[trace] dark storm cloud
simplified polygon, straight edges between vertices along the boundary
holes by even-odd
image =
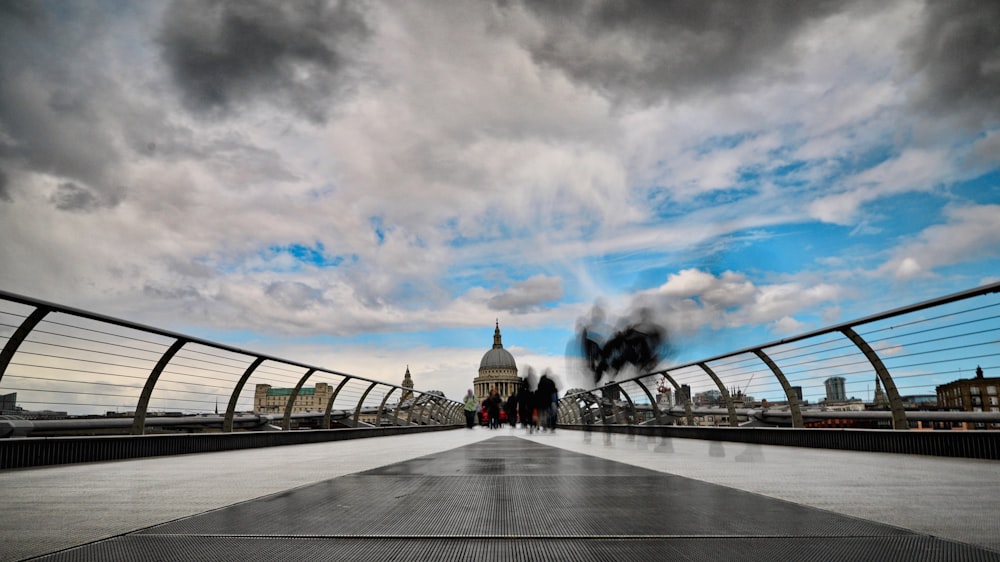
[[[51,196],[51,201],[58,209],[66,211],[90,211],[94,210],[100,206],[100,200],[92,191],[88,189],[71,182],[67,182],[59,185],[56,192]]]
[[[0,3],[0,127],[0,163],[17,177],[16,171],[25,170],[58,176],[74,184],[85,185],[89,204],[113,205],[122,199],[123,189],[115,168],[122,155],[114,137],[118,131],[117,115],[127,114],[128,104],[121,101],[115,76],[110,77],[104,67],[94,67],[90,62],[104,59],[99,39],[107,36],[110,23],[104,13],[85,4],[36,2],[32,3]],[[79,209],[84,193],[61,188],[50,200],[67,208]],[[18,186],[8,186],[8,191],[14,192]]]
[[[614,0],[592,2],[529,0],[521,4],[542,24],[540,35],[526,37],[527,47],[538,62],[561,69],[576,80],[584,82],[615,98],[652,102],[670,95],[688,95],[706,88],[721,88],[733,85],[735,80],[751,72],[781,73],[784,62],[794,55],[783,49],[809,22],[846,8],[852,3],[841,1],[714,1],[708,0],[670,1]],[[520,4],[508,3],[508,8]]]
[[[1000,117],[1000,2],[992,0],[927,1],[920,30],[913,35],[907,45],[909,49],[909,61],[920,82],[914,101],[920,108],[939,113],[964,113],[982,125],[996,122]]]
[[[354,52],[370,33],[362,13],[362,5],[355,2],[334,3],[321,1],[274,2],[262,0],[231,1],[177,0],[166,12],[160,37],[163,55],[188,104],[198,110],[229,110],[233,104],[253,99],[261,99],[302,112],[311,119],[322,120],[331,96],[343,90],[347,71]]]
[[[0,170],[0,201],[10,202],[12,199],[8,189],[8,180],[7,176],[1,168]]]

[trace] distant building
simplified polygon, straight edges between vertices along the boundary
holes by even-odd
[[[723,404],[723,399],[721,391],[715,389],[711,389],[695,394],[693,400],[694,405],[699,406],[717,406]]]
[[[17,392],[1,395],[0,396],[0,415],[17,415],[21,413],[21,409],[16,405],[17,399]]]
[[[414,383],[411,376],[409,369],[407,365],[403,380],[401,386],[405,388],[402,395],[401,401],[405,401],[413,396],[412,390],[414,387]]]
[[[938,406],[938,399],[937,395],[909,395],[900,397],[905,409],[936,409]]]
[[[267,384],[257,384],[255,390],[254,413],[277,414],[283,414],[294,388],[273,388]],[[291,412],[295,413],[311,411],[325,411],[334,389],[327,383],[318,383],[312,388],[304,387],[300,389]]]
[[[936,387],[937,400],[939,407],[949,409],[964,411],[979,412],[1000,411],[1000,398],[998,398],[998,388],[1000,388],[1000,378],[996,377],[985,378],[982,368],[977,366],[976,377],[971,379],[960,379]]]
[[[875,379],[875,390],[872,403],[873,407],[880,408],[885,408],[889,407],[889,402],[882,389],[880,380],[877,376]]]
[[[840,402],[846,400],[845,383],[845,379],[842,377],[831,377],[823,381],[826,389],[826,400],[829,402]]]
[[[514,358],[509,351],[503,348],[498,321],[494,333],[494,340],[492,348],[486,352],[482,358],[477,377],[473,381],[474,394],[480,402],[488,396],[491,388],[496,388],[502,398],[506,398],[517,392],[521,384],[521,379],[518,375],[518,369]]]
[[[803,395],[801,386],[792,386],[791,389],[794,397],[799,403],[803,402]]]
[[[686,405],[688,401],[692,399],[691,387],[687,384],[682,384],[679,391],[676,399],[677,405]]]

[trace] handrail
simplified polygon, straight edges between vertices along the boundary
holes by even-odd
[[[361,413],[370,409],[367,400],[382,401],[374,417],[398,425],[458,425],[458,416],[441,414],[445,404],[458,404],[454,400],[367,377],[282,358],[126,320],[0,290],[0,305],[5,303],[33,308],[30,312],[16,313],[0,306],[0,324],[14,330],[0,350],[0,396],[7,389],[46,397],[32,402],[91,409],[102,407],[108,411],[118,408],[120,404],[86,404],[79,398],[87,396],[131,401],[131,434],[141,436],[147,429],[146,417],[154,415],[150,404],[157,392],[172,397],[159,400],[194,404],[199,400],[178,396],[197,396],[216,395],[216,415],[220,394],[226,411],[221,419],[223,432],[234,431],[233,423],[245,385],[251,377],[271,383],[294,376],[297,382],[285,402],[286,409],[280,426],[291,430],[294,409],[305,382],[311,376],[334,377],[333,382],[339,379],[337,390],[327,404],[314,406],[327,411],[322,427],[331,427],[330,413],[337,399],[349,401],[350,407],[342,407],[355,413],[339,422],[348,426],[358,426]],[[386,405],[386,399],[398,389],[434,403],[435,410],[412,421],[403,421],[397,405]],[[102,391],[74,391],[85,384]],[[202,405],[195,413],[209,413],[209,407]],[[58,396],[71,396],[71,402],[59,402]],[[372,392],[381,387],[385,396],[379,397]],[[172,372],[173,380],[164,380],[166,372]],[[62,375],[62,379],[51,376],[52,370]],[[136,363],[156,366],[143,368]],[[94,368],[99,365],[108,373]]]
[[[921,330],[913,334],[948,330],[947,336],[892,346],[892,337],[870,342],[857,332],[858,327],[898,318],[1000,292],[1000,281],[886,311],[767,343],[655,370],[564,396],[561,410],[579,411],[575,417],[588,423],[605,425],[607,416],[590,412],[596,406],[613,412],[620,406],[617,397],[627,386],[635,384],[645,390],[648,379],[662,377],[669,382],[678,399],[677,407],[685,406],[683,414],[667,405],[672,418],[684,416],[689,426],[693,421],[692,396],[684,396],[677,375],[684,372],[693,382],[700,373],[711,381],[705,383],[716,390],[729,425],[736,426],[739,418],[747,417],[727,388],[724,371],[738,373],[729,377],[730,382],[752,370],[751,381],[758,371],[770,374],[778,389],[766,381],[757,383],[768,392],[780,392],[788,409],[787,422],[797,429],[805,426],[804,419],[816,419],[815,410],[806,409],[790,376],[812,369],[812,364],[834,363],[819,377],[829,377],[825,383],[839,375],[869,375],[883,394],[886,413],[869,416],[873,420],[890,419],[892,428],[898,430],[910,429],[912,422],[939,419],[953,420],[957,417],[928,417],[916,414],[914,408],[905,406],[898,381],[922,375],[898,371],[920,368],[931,363],[955,362],[954,354],[966,352],[961,360],[974,361],[1000,357],[1000,327],[990,327],[960,334],[952,334],[957,326],[994,320],[998,317],[964,319],[954,324]],[[822,341],[805,346],[810,351],[794,356],[797,362],[790,364],[779,357],[790,344],[821,339],[828,335],[847,340],[836,348],[823,347],[837,340]],[[907,356],[903,349],[907,344],[915,347],[931,345],[933,349],[911,352],[910,357],[951,353],[951,358],[888,366],[889,360]],[[995,424],[995,415],[971,413],[961,419],[979,424]],[[986,402],[979,405],[980,409],[1000,411],[997,394],[982,397]],[[970,308],[939,317],[977,314],[980,308]],[[939,342],[962,337],[958,345],[940,346]],[[868,365],[859,371],[845,371],[846,366]],[[648,413],[654,419],[659,416],[660,408],[654,406]],[[849,362],[851,349],[862,354],[858,359]],[[829,355],[832,350],[848,350],[845,354]],[[999,301],[981,308],[1000,307]],[[897,332],[892,335],[898,338],[908,336]],[[947,384],[948,380],[939,380],[936,385]],[[894,326],[879,330],[892,332]],[[823,367],[815,367],[816,371],[823,373]],[[929,321],[922,317],[913,322]],[[710,364],[724,363],[714,368]],[[881,349],[873,343],[883,344]]]

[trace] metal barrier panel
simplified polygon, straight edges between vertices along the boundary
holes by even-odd
[[[443,425],[416,426],[409,427],[393,427],[273,432],[210,433],[186,435],[159,435],[9,439],[0,441],[0,469],[24,468],[48,465],[121,460],[147,457],[223,451],[252,448],[303,444],[425,432],[454,430],[459,426]]]
[[[1000,460],[1000,431],[956,431],[944,432],[922,431],[902,432],[878,430],[708,427],[665,426],[583,425],[559,424],[561,429],[589,432],[733,442],[766,445],[832,449],[857,451]]]

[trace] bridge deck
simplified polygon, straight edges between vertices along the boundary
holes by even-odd
[[[796,560],[1000,560],[999,463],[992,461],[802,449],[676,439],[656,440],[564,431],[529,436],[521,431],[476,429],[418,435],[0,472],[0,561],[38,557],[44,560],[266,560],[289,559],[350,560],[413,559],[429,560],[562,559]]]

